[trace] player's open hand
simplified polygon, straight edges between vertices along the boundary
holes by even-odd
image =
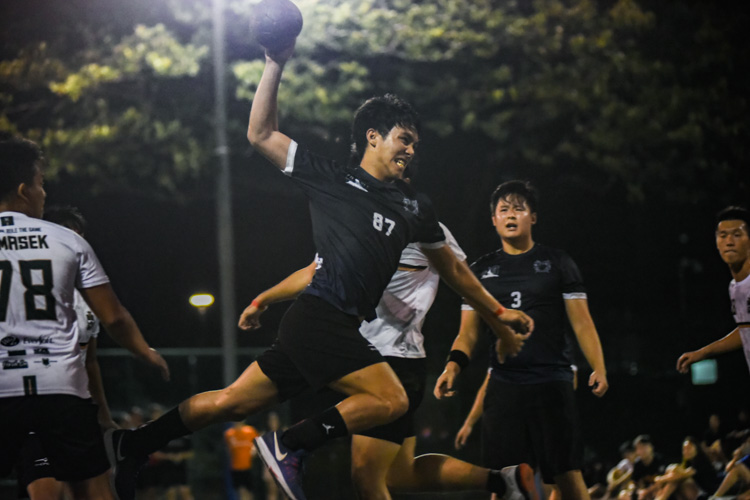
[[[473,426],[472,426],[465,423],[458,432],[455,438],[454,443],[455,449],[458,450],[464,447],[467,441],[473,430]]]
[[[684,374],[688,372],[689,368],[692,364],[702,360],[703,358],[699,351],[693,351],[682,354],[678,359],[676,368],[679,372]]]
[[[588,385],[592,388],[592,392],[596,397],[601,397],[607,392],[608,388],[608,383],[607,379],[606,374],[600,372],[595,370],[590,374]]]
[[[444,397],[452,397],[457,392],[454,388],[457,376],[460,371],[460,369],[455,362],[448,362],[443,372],[439,377],[434,388],[434,394],[437,399],[441,399]]]
[[[515,330],[515,331],[523,334],[532,332],[534,327],[534,321],[527,314],[522,311],[514,309],[507,309],[501,314],[497,316],[501,321]]]
[[[257,329],[261,326],[260,317],[263,312],[267,310],[268,306],[263,306],[259,307],[253,304],[251,304],[243,311],[240,317],[238,325],[240,329],[248,331]]]
[[[159,352],[152,348],[150,348],[147,355],[146,361],[150,364],[155,367],[160,371],[162,378],[166,381],[170,381],[170,371],[168,365],[166,361]]]

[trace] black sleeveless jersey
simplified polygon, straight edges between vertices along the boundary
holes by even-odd
[[[304,292],[318,296],[346,313],[370,319],[375,318],[375,308],[384,290],[397,268],[400,255],[408,243],[416,242],[426,248],[438,248],[445,244],[445,237],[429,198],[412,190],[404,181],[386,182],[377,180],[359,166],[344,166],[301,149],[291,142],[285,173],[301,187],[309,199],[314,243],[318,253],[318,267],[311,283]]]
[[[572,381],[571,365],[573,358],[570,327],[564,303],[565,299],[586,298],[586,293],[578,267],[564,251],[536,244],[529,252],[518,255],[507,254],[501,249],[485,255],[476,261],[471,267],[486,289],[505,307],[522,310],[534,320],[536,327],[517,357],[507,358],[503,364],[498,363],[493,344],[490,355],[491,375],[501,381],[513,383],[538,383],[559,380]]]

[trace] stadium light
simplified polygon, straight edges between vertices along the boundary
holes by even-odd
[[[191,295],[189,299],[189,303],[200,310],[204,309],[210,306],[214,303],[214,296],[210,294],[206,293],[200,293]]]

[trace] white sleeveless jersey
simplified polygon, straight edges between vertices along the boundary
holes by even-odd
[[[409,244],[403,251],[399,261],[399,267],[386,288],[376,309],[377,318],[369,322],[363,322],[360,328],[361,333],[382,355],[404,358],[425,358],[424,339],[421,329],[427,313],[435,299],[440,279],[439,275],[417,244]],[[459,260],[464,261],[466,256],[449,230],[441,223],[446,238],[446,242]]]
[[[730,282],[729,289],[733,315],[741,336],[744,352],[749,369],[750,367],[750,275],[738,283],[733,280]]]
[[[1,212],[0,217],[0,364],[0,397],[6,397],[41,394],[66,394],[89,398],[88,381],[80,351],[77,315],[74,305],[76,288],[85,289],[108,283],[108,279],[89,244],[74,232],[61,226],[15,212]]]

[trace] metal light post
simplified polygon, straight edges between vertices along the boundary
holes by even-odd
[[[221,318],[223,370],[224,385],[228,385],[237,377],[236,334],[235,324],[236,320],[234,274],[233,236],[232,227],[230,165],[226,126],[227,121],[226,110],[226,88],[225,73],[226,69],[224,45],[225,31],[224,18],[225,0],[213,0],[212,7],[214,75],[215,89],[215,119],[216,153],[219,159],[219,167],[216,188],[217,238],[220,278]]]

